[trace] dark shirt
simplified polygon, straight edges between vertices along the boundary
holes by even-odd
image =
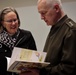
[[[47,55],[45,60],[46,62],[50,62],[50,65],[47,67],[45,69],[44,68],[41,70],[41,74],[48,75],[74,75],[72,74],[76,73],[75,69],[76,65],[76,56],[75,58],[76,50],[76,45],[75,47],[76,43],[76,23],[71,20],[71,19],[67,17],[67,16],[66,14],[63,18],[52,27],[47,38],[46,43],[44,49],[45,52],[47,52]],[[44,70],[44,74],[43,71],[43,69]]]
[[[30,31],[26,31],[26,30],[19,29],[20,32],[17,38],[16,42],[14,46],[17,47],[29,49],[33,50],[37,50],[35,41]],[[13,49],[11,47],[11,49],[7,46],[4,44],[0,42],[0,75],[13,75],[11,73],[7,72],[7,62],[6,57],[11,57],[12,51]]]

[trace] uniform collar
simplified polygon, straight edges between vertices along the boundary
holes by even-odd
[[[62,25],[64,24],[62,23],[66,22],[64,21],[68,19],[68,16],[66,15],[62,17],[56,24],[52,26],[51,30],[56,28],[56,29],[60,27]]]

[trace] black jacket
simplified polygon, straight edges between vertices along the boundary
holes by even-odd
[[[33,50],[38,50],[36,49],[36,44],[34,39],[30,31],[26,31],[26,30],[19,29],[20,32],[16,42],[16,40],[15,47],[26,48],[26,49],[33,49]],[[5,57],[11,57],[11,54],[12,54],[12,50],[14,50],[12,49],[12,50],[10,49],[2,43],[0,42],[0,75],[9,75],[9,74],[7,74],[7,71],[6,70],[7,70],[7,61]],[[11,74],[10,75],[11,75]]]
[[[46,60],[44,61],[49,62],[50,62],[50,65],[47,67],[42,69],[41,71],[41,75],[75,75],[76,73],[76,68],[75,70],[76,66],[76,45],[75,47],[76,43],[76,23],[69,18],[65,15],[65,16],[52,27],[48,36],[44,49],[45,52],[47,52]]]

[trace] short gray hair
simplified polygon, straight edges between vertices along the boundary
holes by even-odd
[[[51,7],[55,5],[56,4],[58,4],[61,9],[62,7],[62,5],[61,0],[38,0],[38,4],[39,3],[43,1],[44,3],[44,1]]]
[[[62,5],[61,0],[46,0],[46,3],[52,6],[56,4],[57,4],[61,7],[59,8],[62,8]]]

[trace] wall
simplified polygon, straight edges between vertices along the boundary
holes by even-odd
[[[11,6],[16,8],[19,14],[21,22],[21,27],[19,27],[27,30],[30,30],[32,33],[35,39],[37,45],[37,49],[39,50],[43,50],[44,45],[45,41],[46,38],[49,32],[50,28],[51,27],[47,26],[45,22],[40,19],[40,16],[37,10],[37,0],[0,0],[0,9],[5,8],[3,7]],[[68,2],[64,2],[67,0],[64,0],[63,3],[63,8],[65,12],[66,13],[67,13],[69,17],[71,17],[75,22],[76,20],[76,12],[75,8],[76,6],[76,2],[73,0],[72,2],[69,0],[71,2],[66,1]]]

